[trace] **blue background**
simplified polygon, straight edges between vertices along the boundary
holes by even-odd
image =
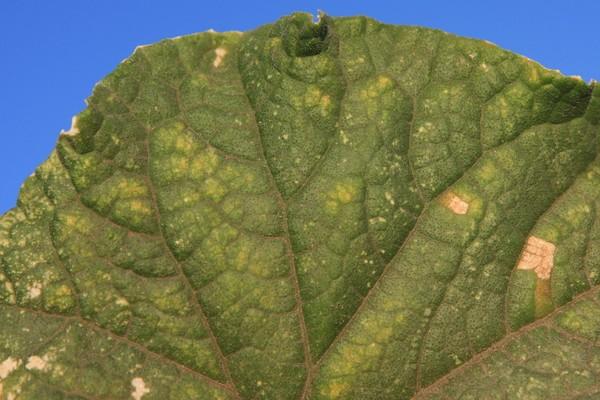
[[[594,78],[600,81],[600,1],[469,1],[351,1],[272,1],[255,0],[237,1],[220,0],[206,1],[92,0],[53,1],[0,0],[0,214],[14,206],[21,183],[51,153],[61,129],[69,129],[71,118],[85,107],[83,100],[88,97],[95,83],[108,73],[138,45],[151,43],[169,37],[206,30],[212,28],[218,31],[251,29],[294,11],[307,11],[315,14],[320,9],[333,16],[350,15],[367,15],[388,23],[429,26],[464,36],[486,39],[569,75],[580,75],[587,81]]]

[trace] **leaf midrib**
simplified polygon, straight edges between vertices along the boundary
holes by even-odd
[[[300,398],[304,398],[310,390],[311,375],[314,363],[311,358],[311,352],[307,326],[304,317],[303,304],[293,248],[291,242],[291,238],[289,230],[288,211],[288,206],[277,184],[270,165],[264,148],[260,125],[254,108],[246,87],[241,76],[240,60],[238,55],[236,71],[241,82],[242,89],[249,107],[252,111],[255,125],[253,130],[256,134],[256,140],[260,159],[264,162],[270,185],[273,191],[282,216],[282,223],[283,233],[282,238],[286,248],[286,252],[289,263],[290,272],[290,276],[294,289],[294,293],[296,304],[296,312],[300,326],[304,358],[304,363],[306,372],[306,376]],[[327,149],[331,148],[330,144]]]

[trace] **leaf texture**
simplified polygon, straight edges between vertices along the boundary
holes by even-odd
[[[61,134],[55,151],[23,185],[17,207],[0,218],[0,399],[414,399],[549,398],[590,399],[600,396],[599,302],[600,264],[600,172],[599,149],[600,93],[595,84],[568,77],[490,44],[424,28],[386,25],[364,17],[333,18],[325,15],[315,24],[310,15],[297,13],[250,32],[200,33],[140,47],[97,86],[70,131]]]

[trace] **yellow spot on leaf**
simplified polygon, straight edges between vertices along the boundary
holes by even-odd
[[[528,76],[531,81],[538,81],[539,79],[539,73],[538,66],[533,62],[528,60],[527,64],[528,68]]]
[[[209,150],[196,156],[193,160],[191,164],[192,175],[196,177],[199,176],[203,176],[212,174],[218,166],[219,162],[219,158],[213,150]]]
[[[375,336],[375,340],[378,342],[385,342],[390,338],[392,334],[392,329],[389,327],[385,327],[387,328],[383,328],[377,332]]]
[[[235,263],[239,270],[244,269],[248,262],[250,254],[250,250],[247,246],[243,246],[238,252],[235,259]]]
[[[204,186],[204,190],[205,194],[215,201],[219,201],[225,193],[225,189],[221,183],[217,179],[210,178],[205,181]]]
[[[317,86],[311,85],[307,90],[305,93],[304,98],[304,102],[306,106],[311,107],[316,106],[320,104],[322,100],[322,96],[323,96],[321,91]]]
[[[326,115],[329,111],[331,103],[331,99],[329,95],[326,95],[321,97],[320,102],[321,113],[322,115]]]
[[[348,386],[346,383],[336,382],[332,382],[328,387],[324,394],[324,395],[329,397],[330,398],[339,398],[346,390]]]
[[[64,218],[64,222],[67,226],[72,227],[74,227],[78,225],[78,219],[76,216],[72,215],[68,215]]]
[[[182,152],[186,153],[190,153],[193,149],[194,142],[189,137],[179,135],[175,140],[175,149]]]
[[[377,83],[380,89],[383,89],[389,86],[390,86],[391,82],[392,82],[391,79],[386,76],[380,76]]]
[[[130,206],[131,210],[137,213],[144,214],[150,214],[151,212],[150,206],[147,203],[140,200],[133,200],[130,202]]]
[[[340,205],[344,205],[356,200],[358,195],[359,191],[358,185],[352,182],[347,182],[343,183],[336,183],[335,188],[327,193],[326,198],[325,205],[327,210],[331,212],[337,212]]]
[[[361,91],[361,97],[364,99],[370,98],[372,99],[376,98],[381,95],[381,93],[392,86],[392,81],[389,77],[381,75],[377,79],[377,80],[371,83],[366,90]]]
[[[486,181],[493,180],[497,173],[497,170],[493,163],[489,161],[486,161],[481,164],[480,168],[478,168],[476,172],[479,178],[480,178]]]
[[[126,197],[143,196],[148,195],[148,191],[146,185],[140,183],[133,180],[127,179],[123,179],[117,184],[117,188],[120,192],[129,195]]]
[[[336,187],[336,195],[340,202],[345,204],[350,202],[356,197],[357,193],[357,187],[350,184],[337,184]]]

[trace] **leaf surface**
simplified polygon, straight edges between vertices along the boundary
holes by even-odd
[[[598,158],[600,94],[595,84],[589,85],[484,42],[425,28],[385,25],[364,17],[312,19],[308,14],[295,14],[250,32],[200,33],[140,47],[97,86],[70,131],[61,135],[55,151],[23,185],[17,207],[0,218],[0,399],[324,399],[593,398],[600,395],[599,305],[600,259],[600,162]]]

